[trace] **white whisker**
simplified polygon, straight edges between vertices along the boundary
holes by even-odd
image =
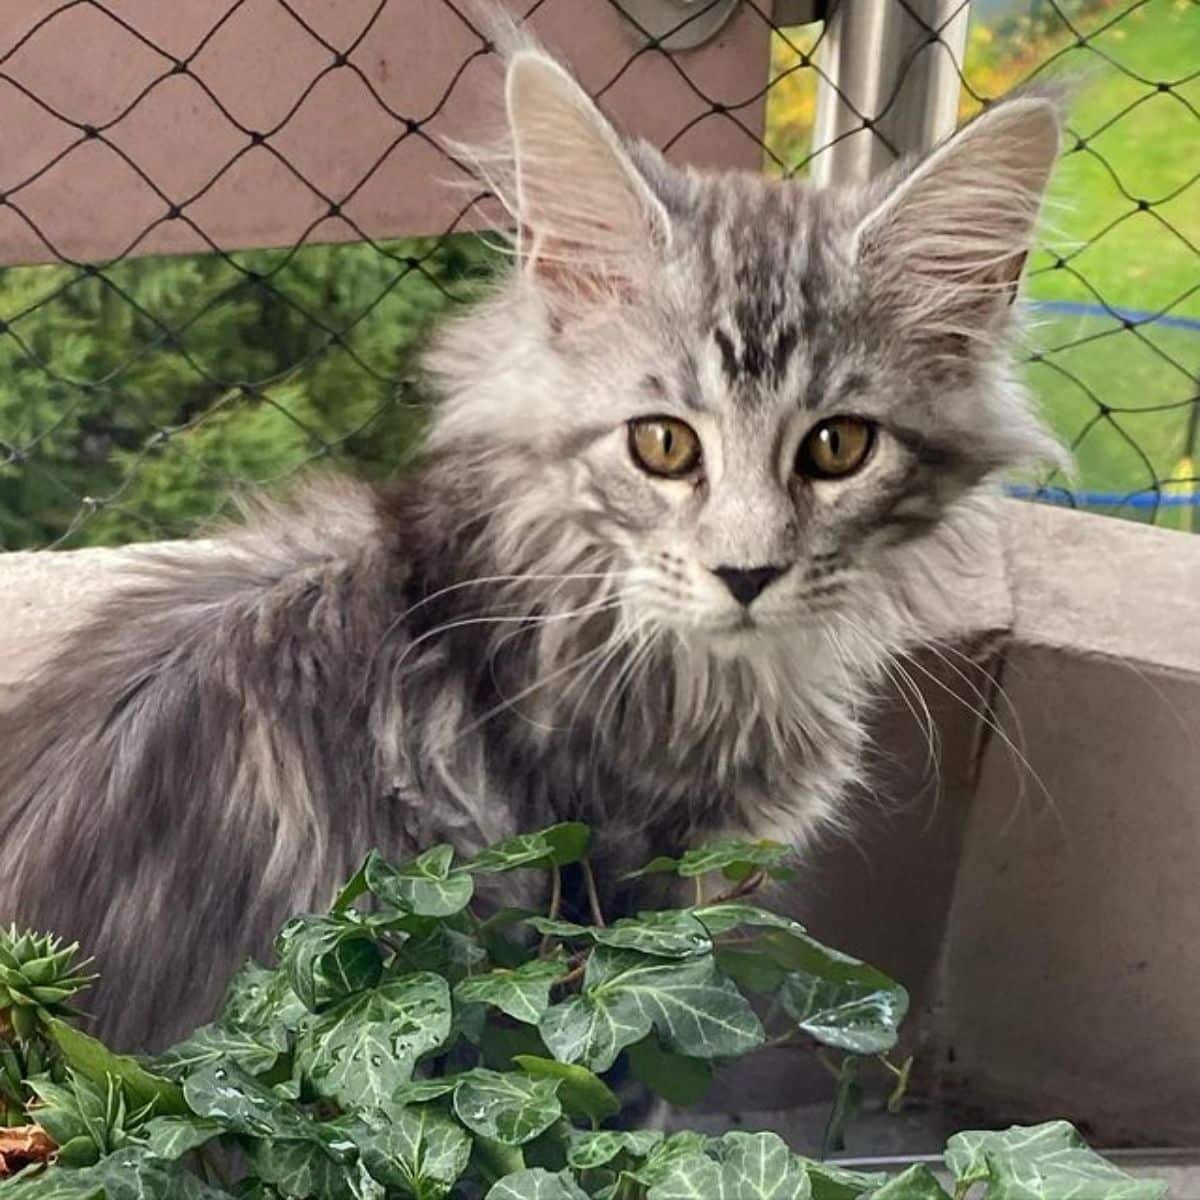
[[[990,702],[967,681],[980,700],[983,707],[978,708],[971,704],[929,670],[910,657],[909,663],[936,686],[960,704],[980,721],[982,726],[1000,739],[1017,767],[1018,793],[1011,817],[1005,828],[1009,828],[1015,819],[1024,796],[1024,775],[1033,780],[1060,828],[1066,831],[1057,803],[1048,787],[1029,759],[999,722],[990,708]]]

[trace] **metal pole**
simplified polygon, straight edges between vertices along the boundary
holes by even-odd
[[[814,136],[813,182],[822,185],[865,182],[905,154],[926,151],[951,133],[956,123],[962,61],[969,18],[969,2],[958,0],[842,0],[831,5],[818,62],[825,76],[819,83]]]

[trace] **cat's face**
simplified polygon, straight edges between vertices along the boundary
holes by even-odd
[[[855,572],[870,566],[871,544],[885,532],[916,476],[909,431],[888,419],[898,382],[885,357],[839,339],[834,321],[820,331],[804,312],[800,286],[780,290],[780,309],[755,313],[704,280],[738,278],[738,270],[717,267],[714,257],[753,255],[763,247],[753,234],[713,248],[711,231],[697,226],[686,249],[664,269],[656,304],[644,306],[638,332],[619,317],[610,328],[612,352],[589,330],[591,361],[572,390],[580,405],[558,419],[576,432],[571,502],[617,549],[630,606],[639,615],[731,650],[762,634],[812,623],[838,603]],[[805,268],[786,253],[770,268],[777,280],[803,275]]]
[[[932,516],[928,466],[935,451],[926,400],[930,388],[954,386],[944,365],[923,372],[853,285],[845,211],[816,201],[806,190],[743,177],[718,178],[688,184],[677,196],[673,249],[639,303],[618,305],[577,336],[567,328],[557,338],[575,378],[556,420],[575,434],[574,506],[593,514],[627,566],[630,604],[648,618],[730,649],[749,646],[754,637],[816,623],[844,607],[855,580],[883,567],[881,551]]]
[[[670,169],[651,149],[624,146],[561,68],[537,52],[523,52],[509,68],[508,100],[514,170],[506,189],[522,227],[521,266],[507,291],[449,335],[433,363],[450,381],[450,396],[433,434],[436,447],[467,441],[492,447],[513,520],[554,517],[605,564],[633,622],[664,627],[728,655],[761,648],[775,637],[842,621],[868,624],[880,597],[899,585],[898,556],[945,531],[957,509],[987,477],[1053,451],[1010,372],[1004,346],[1014,287],[1057,145],[1056,113],[1042,100],[1003,105],[918,167],[866,189],[829,194],[746,175],[699,175]]]

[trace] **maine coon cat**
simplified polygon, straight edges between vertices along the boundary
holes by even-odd
[[[861,189],[822,191],[747,174],[707,174],[670,167],[651,146],[622,140],[561,65],[528,44],[507,59],[505,143],[478,159],[517,225],[512,268],[487,300],[442,330],[426,361],[441,396],[421,469],[391,491],[322,478],[283,505],[266,507],[208,551],[162,551],[72,635],[0,722],[0,918],[80,939],[104,976],[89,1004],[104,1034],[122,1044],[158,1045],[207,1017],[232,973],[292,912],[322,905],[372,845],[398,858],[445,839],[464,852],[508,833],[574,817],[594,824],[605,879],[630,862],[733,830],[804,842],[860,774],[862,707],[889,656],[918,640],[947,596],[955,560],[986,532],[990,479],[1056,452],[1010,367],[1012,300],[1059,140],[1055,105],[1032,96],[998,104],[929,156]]]

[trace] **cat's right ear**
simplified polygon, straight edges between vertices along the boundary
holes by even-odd
[[[914,334],[937,338],[947,335],[960,339],[988,338],[1004,321],[1033,238],[1043,198],[1060,147],[1061,105],[1048,97],[1024,96],[1003,101],[965,126],[908,174],[864,220],[854,235],[854,255],[864,271],[877,303],[891,310]]]
[[[513,195],[509,198],[520,228],[519,249],[525,271],[546,289],[569,296],[589,296],[600,290],[618,293],[634,285],[648,260],[666,250],[672,233],[667,212],[629,156],[618,135],[585,92],[564,68],[540,50],[525,48],[514,53],[508,64],[505,94],[513,157]]]

